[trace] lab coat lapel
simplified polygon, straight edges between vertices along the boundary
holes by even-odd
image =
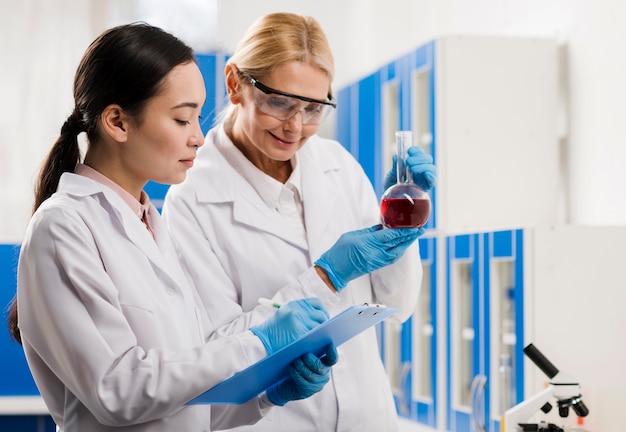
[[[299,158],[302,169],[302,183],[305,223],[306,223],[309,252],[311,259],[315,259],[328,249],[328,245],[322,242],[326,229],[336,214],[335,210],[337,205],[338,193],[338,186],[330,180],[328,173],[341,168],[332,157],[322,160],[317,153],[303,151]],[[314,143],[307,143],[304,149],[308,146],[316,145]]]
[[[139,249],[144,253],[153,264],[156,270],[160,271],[163,275],[170,279],[173,284],[177,285],[177,281],[180,276],[173,271],[164,259],[163,251],[159,247],[157,243],[148,230],[141,226],[143,224],[133,212],[127,204],[114,192],[108,189],[104,189],[103,193],[111,208],[111,212],[115,214],[129,240]],[[163,233],[161,224],[157,222],[153,227],[157,236],[167,236],[167,233]]]
[[[285,221],[283,217],[275,210],[269,208],[250,184],[244,181],[241,177],[237,176],[235,184],[235,189],[233,199],[233,215],[236,222],[261,230],[278,237],[301,248],[306,248],[304,241]]]

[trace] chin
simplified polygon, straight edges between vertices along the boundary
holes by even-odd
[[[171,178],[167,183],[170,184],[177,184],[181,183],[185,180],[186,176],[186,172],[182,174],[182,175]]]
[[[163,184],[168,185],[178,184],[184,181],[186,177],[186,171],[184,171],[184,172],[157,179],[153,179],[155,182]]]

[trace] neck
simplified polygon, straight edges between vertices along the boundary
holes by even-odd
[[[283,161],[271,159],[251,145],[245,146],[243,138],[235,134],[232,119],[230,119],[225,122],[224,128],[227,135],[239,151],[257,168],[267,175],[282,183],[286,183],[293,171],[292,165],[290,160]]]
[[[108,178],[128,192],[141,203],[142,190],[146,183],[130,178],[127,174],[127,170],[122,169],[112,162],[111,157],[102,157],[96,152],[92,152],[90,148],[85,157],[84,164],[92,168]]]

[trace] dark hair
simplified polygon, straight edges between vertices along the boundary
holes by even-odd
[[[73,172],[80,159],[80,152],[77,137],[81,132],[85,132],[90,143],[96,142],[98,137],[97,124],[104,109],[111,104],[117,104],[128,114],[135,117],[139,122],[147,102],[162,90],[162,83],[167,74],[178,65],[196,61],[192,49],[177,38],[159,28],[143,23],[133,23],[112,28],[104,32],[88,47],[78,67],[74,80],[74,110],[62,126],[59,137],[52,147],[41,169],[35,190],[34,213],[40,205],[56,191],[61,175],[65,172]],[[9,307],[8,323],[11,334],[16,341],[21,342],[17,321],[17,303],[14,297]]]

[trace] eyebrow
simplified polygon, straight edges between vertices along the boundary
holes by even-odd
[[[185,108],[196,108],[200,105],[194,102],[184,102],[172,107],[173,111],[174,109]]]

